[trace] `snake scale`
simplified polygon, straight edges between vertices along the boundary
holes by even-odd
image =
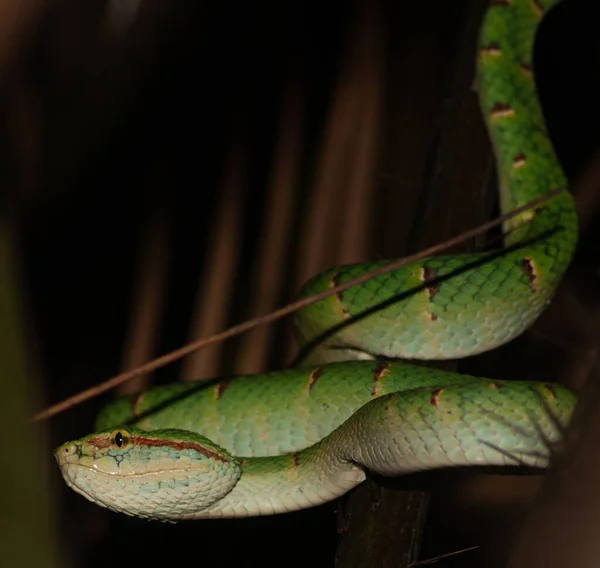
[[[500,251],[427,258],[306,307],[297,313],[296,322],[301,346],[317,344],[302,367],[210,383],[163,386],[114,401],[97,417],[97,432],[59,447],[54,453],[66,483],[89,500],[117,512],[162,521],[276,514],[314,506],[339,497],[364,480],[367,472],[390,476],[452,466],[548,465],[550,444],[562,435],[557,423],[568,423],[576,400],[574,393],[561,385],[519,381],[492,381],[389,360],[457,358],[475,354],[508,342],[530,326],[550,301],[573,255],[579,226],[572,196],[565,190],[505,224],[505,248]],[[533,46],[537,26],[556,0],[493,0],[482,23],[477,52],[477,92],[497,161],[501,210],[507,212],[555,189],[568,186],[546,131],[532,71]],[[378,267],[382,263],[363,263],[327,270],[305,285],[302,295],[311,295]]]

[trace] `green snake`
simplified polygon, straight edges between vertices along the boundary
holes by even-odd
[[[97,417],[97,432],[59,447],[54,453],[66,483],[89,500],[119,513],[166,521],[263,515],[299,510],[336,499],[364,480],[367,472],[388,476],[455,466],[548,465],[550,449],[569,420],[576,401],[575,393],[560,385],[520,381],[496,381],[437,370],[390,359],[442,359],[468,356],[505,344],[530,326],[550,301],[573,255],[579,226],[572,196],[563,190],[541,204],[505,223],[505,247],[502,251],[426,258],[305,307],[297,313],[296,322],[301,346],[310,348],[302,367],[216,382],[163,386],[116,400]],[[532,72],[533,43],[539,22],[557,0],[493,0],[482,25],[478,46],[477,86],[482,112],[496,155],[502,211],[508,211],[556,189],[568,186],[546,131]],[[383,263],[364,263],[330,269],[306,284],[301,294],[307,296],[345,282]]]

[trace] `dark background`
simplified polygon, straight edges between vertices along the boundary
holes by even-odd
[[[297,293],[304,269],[295,260],[303,245],[301,217],[315,198],[315,179],[327,124],[352,57],[353,34],[363,21],[378,17],[380,33],[360,36],[379,47],[381,98],[368,221],[359,256],[378,258],[402,256],[465,230],[497,214],[493,162],[472,86],[476,32],[486,1],[376,2],[332,2],[228,3],[142,1],[134,19],[121,31],[107,33],[107,2],[48,2],[4,81],[1,154],[4,207],[19,210],[19,231],[30,328],[39,374],[40,405],[49,404],[114,375],[121,369],[140,281],[165,278],[152,355],[163,353],[186,343],[197,293],[210,278],[209,251],[216,245],[223,254],[236,247],[235,290],[224,304],[226,324],[237,323],[252,313],[251,273],[262,244],[260,238],[270,197],[267,191],[290,87],[303,104],[293,220],[286,233],[287,251],[276,267],[286,278],[273,297],[273,306],[282,305]],[[580,386],[597,345],[594,327],[599,265],[594,158],[597,144],[600,49],[596,27],[598,11],[593,2],[572,0],[561,6],[544,22],[535,51],[538,84],[550,131],[582,211],[582,240],[570,274],[548,314],[513,345],[459,364],[460,371],[504,378],[541,378]],[[270,518],[195,522],[166,525],[130,519],[95,507],[66,488],[50,463],[56,526],[64,566],[144,566],[218,562],[226,566],[334,565],[349,566],[347,542],[359,541],[358,549],[401,546],[404,511],[394,511],[381,529],[366,537],[346,519],[377,514],[354,497],[312,510]],[[467,479],[412,478],[407,487],[433,491],[422,542],[421,559],[477,545],[482,549],[439,562],[438,566],[503,566],[509,540],[534,492],[536,480]],[[234,245],[211,241],[233,147],[245,160],[233,206],[242,231]],[[91,431],[95,412],[115,395],[108,393],[45,422],[49,448]],[[166,220],[168,254],[161,257],[162,275],[140,269],[139,258],[157,215]],[[289,321],[276,325],[263,368],[277,368],[289,362]],[[217,375],[233,373],[238,341],[229,341],[217,358]],[[180,364],[174,364],[145,379],[154,383],[178,380]],[[360,489],[372,504],[401,492]],[[485,244],[483,237],[464,246],[462,250]],[[355,565],[385,565],[363,559]],[[350,134],[342,144],[356,143]]]

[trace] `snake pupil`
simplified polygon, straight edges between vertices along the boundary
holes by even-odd
[[[117,432],[117,433],[115,436],[115,443],[118,448],[122,447],[123,443],[123,437],[121,432]]]

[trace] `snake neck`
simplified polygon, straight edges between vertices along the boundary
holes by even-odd
[[[179,518],[185,519],[212,518],[231,518],[269,515],[295,511],[319,505],[340,497],[365,480],[365,472],[356,465],[340,456],[340,446],[335,437],[326,439],[297,453],[280,456],[256,458],[238,458],[244,471],[236,485],[229,494],[212,506],[200,511]]]
[[[481,107],[497,160],[501,209],[505,213],[553,190],[566,189],[568,184],[548,134],[536,87],[533,69],[534,42],[537,30],[544,16],[558,1],[554,0],[492,0],[480,31],[477,83]],[[572,196],[565,191],[543,203],[533,211],[526,212],[507,221],[504,226],[507,245],[531,241],[528,254],[536,254],[536,264],[553,279],[560,279],[570,260],[577,240],[578,224]]]

